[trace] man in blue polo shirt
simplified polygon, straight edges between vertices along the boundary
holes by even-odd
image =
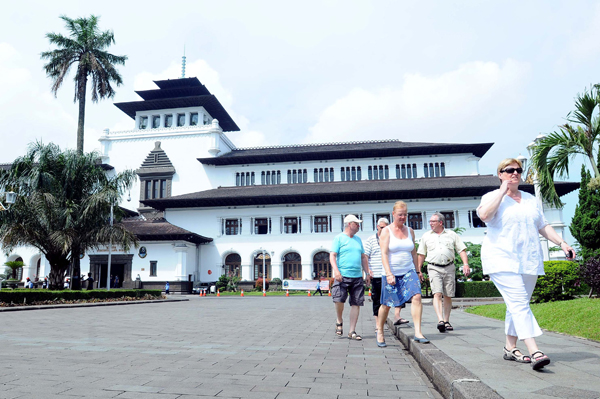
[[[336,335],[343,336],[343,321],[342,316],[346,299],[350,296],[350,330],[348,337],[355,340],[362,340],[361,336],[357,334],[355,330],[360,310],[360,306],[364,306],[364,290],[365,282],[362,275],[364,270],[368,284],[371,276],[368,265],[368,260],[364,252],[362,241],[356,234],[360,228],[362,221],[353,215],[349,215],[344,218],[344,231],[334,238],[330,255],[330,261],[333,271],[334,281],[331,291],[337,315],[336,326]]]

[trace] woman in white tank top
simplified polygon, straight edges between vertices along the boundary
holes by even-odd
[[[416,271],[417,257],[414,241],[415,240],[414,231],[405,225],[407,218],[407,205],[402,201],[397,201],[393,209],[393,223],[382,231],[380,243],[383,267],[385,274],[382,278],[381,303],[378,316],[377,343],[378,347],[386,347],[383,330],[391,306],[398,307],[411,300],[411,312],[415,328],[414,341],[421,343],[429,343],[429,340],[424,337],[421,331],[422,305],[421,298],[421,287],[422,273]]]

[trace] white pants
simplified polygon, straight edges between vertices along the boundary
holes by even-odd
[[[542,335],[542,332],[530,308],[530,300],[536,284],[538,275],[528,275],[509,272],[490,273],[491,279],[501,294],[505,302],[507,308],[505,320],[505,331],[506,335],[518,337],[521,340]]]

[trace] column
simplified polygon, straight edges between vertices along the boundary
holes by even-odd
[[[251,265],[247,264],[242,264],[241,269],[241,277],[242,281],[252,281],[253,279],[251,267]]]
[[[190,126],[191,118],[191,112],[185,112],[185,125],[183,126]]]
[[[174,249],[177,254],[177,260],[175,274],[175,281],[187,281],[187,257],[188,245],[181,243],[174,245]]]
[[[274,255],[271,259],[271,271],[272,273],[271,280],[274,278],[278,278],[282,280],[283,280],[283,266],[280,258],[275,257]]]
[[[301,234],[310,234],[311,232],[311,219],[310,215],[301,215],[303,216],[299,216],[299,222],[301,219],[301,223],[302,229]]]
[[[271,234],[274,235],[280,235],[281,233],[281,217],[279,216],[272,216],[271,219]]]
[[[332,214],[332,233],[339,233],[343,231],[342,222],[341,214]]]
[[[302,280],[313,280],[314,278],[312,275],[313,269],[312,271],[311,264],[311,263],[305,264],[307,263],[302,263]]]
[[[159,127],[162,128],[164,128],[165,124],[165,116],[167,115],[163,114],[160,114],[160,123]]]
[[[456,211],[457,215],[458,221],[457,227],[472,228],[473,228],[472,222],[469,222],[469,212],[472,210],[459,210],[461,211]]]
[[[135,120],[135,130],[138,130],[139,128],[140,121],[141,117],[138,115],[136,115]]]
[[[251,231],[253,234],[254,227],[251,222],[252,218],[248,217],[242,217],[241,219],[240,217],[241,228],[242,226],[241,234],[245,236],[250,235],[251,235]]]
[[[223,218],[219,217],[217,219],[216,217],[217,225],[217,232],[216,236],[220,238],[223,234],[223,222],[224,224]]]

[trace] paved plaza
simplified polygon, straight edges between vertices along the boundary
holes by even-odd
[[[85,307],[9,312],[0,312],[0,338],[2,345],[0,360],[0,398],[127,398],[192,399],[212,396],[222,398],[261,398],[272,399],[374,397],[420,399],[441,397],[400,342],[387,333],[388,347],[382,350],[376,346],[369,301],[361,313],[357,330],[365,338],[361,343],[334,336],[334,309],[329,297],[233,297],[209,298],[189,297],[190,301],[115,306]],[[348,333],[348,308],[345,313],[344,334]]]

